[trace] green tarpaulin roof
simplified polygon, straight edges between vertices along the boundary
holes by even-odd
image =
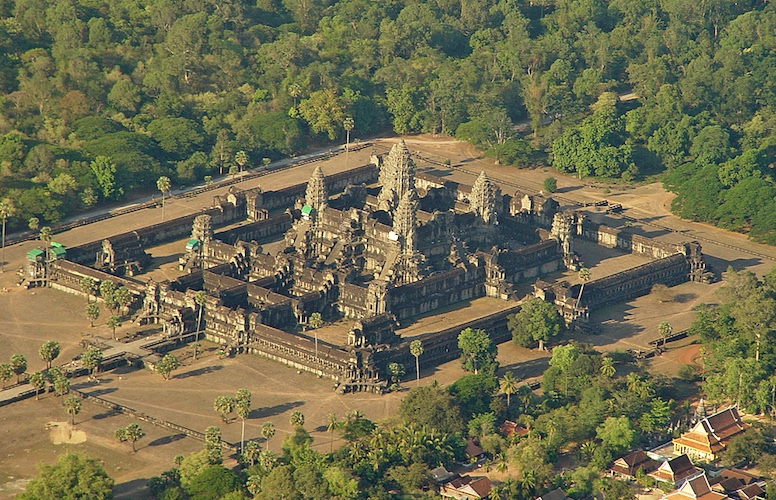
[[[311,214],[312,210],[313,210],[311,206],[307,205],[304,205],[301,211],[301,212],[303,215],[307,215]]]

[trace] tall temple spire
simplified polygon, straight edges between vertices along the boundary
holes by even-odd
[[[399,202],[395,214],[393,222],[393,230],[401,237],[402,253],[407,254],[415,252],[415,232],[417,221],[417,209],[418,205],[416,191],[412,188],[406,192]]]
[[[485,222],[491,225],[495,220],[495,195],[493,187],[486,173],[483,171],[473,185],[470,197],[470,210],[478,215]]]
[[[378,196],[378,205],[380,209],[392,212],[396,209],[398,204],[407,192],[414,189],[414,184],[415,166],[405,142],[402,140],[394,145],[384,162],[381,168],[379,178],[379,182],[382,188]]]
[[[323,173],[319,164],[315,169],[307,185],[305,196],[305,204],[309,206],[317,213],[324,207],[327,205],[328,200]]]

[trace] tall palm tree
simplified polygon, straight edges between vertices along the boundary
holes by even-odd
[[[216,397],[214,401],[214,409],[220,414],[222,419],[224,423],[228,423],[228,414],[235,410],[235,399],[230,396],[221,395]]]
[[[330,446],[330,453],[332,453],[333,444],[334,436],[334,430],[339,427],[340,422],[336,414],[332,412],[327,415],[327,431],[331,433]]]
[[[241,150],[236,152],[235,157],[235,162],[239,165],[240,171],[244,171],[243,170],[244,165],[248,162],[249,158],[247,154],[244,150]]]
[[[269,450],[269,442],[271,438],[275,435],[275,425],[271,422],[265,422],[262,426],[261,431],[262,435],[265,439],[267,443],[267,450]]]
[[[65,402],[64,404],[66,411],[71,417],[71,424],[75,426],[75,417],[81,410],[81,400],[76,396],[70,396]]]
[[[118,316],[114,315],[111,315],[106,322],[106,325],[110,328],[111,328],[113,335],[113,340],[117,340],[116,335],[116,329],[122,325]]]
[[[0,218],[2,218],[2,256],[0,256],[0,272],[4,272],[5,258],[4,259],[5,242],[6,224],[7,218],[14,216],[16,211],[13,202],[7,198],[0,201]]]
[[[289,95],[291,95],[294,99],[294,109],[298,108],[297,107],[297,99],[301,94],[301,90],[302,90],[300,85],[296,83],[294,83],[289,85],[288,89]]]
[[[613,360],[607,356],[603,356],[600,369],[601,374],[608,378],[610,378],[614,376],[616,372],[616,368],[614,367]]]
[[[587,268],[581,268],[579,271],[579,278],[582,282],[576,305],[577,309],[579,306],[581,301],[582,295],[586,282],[591,279],[591,271]]]
[[[46,384],[46,379],[45,375],[41,372],[35,372],[29,375],[29,380],[30,384],[35,388],[36,393],[36,400],[39,400],[38,395],[40,390],[44,388]]]
[[[673,330],[672,327],[668,321],[664,321],[659,324],[658,329],[662,342],[662,346],[665,348],[666,338],[671,335]]]
[[[199,334],[201,326],[201,322],[203,309],[205,304],[207,300],[207,295],[205,291],[197,291],[194,296],[195,303],[199,306],[199,310],[197,324],[197,328],[195,338],[195,342],[199,342]],[[196,360],[196,354],[195,357]]]
[[[48,271],[50,251],[50,243],[52,239],[53,232],[49,226],[44,226],[40,229],[39,236],[40,240],[44,243],[44,280],[48,278]]]
[[[500,381],[500,388],[503,393],[507,395],[507,408],[509,408],[511,403],[510,399],[511,395],[516,393],[518,388],[518,379],[514,377],[513,371],[505,372]]]
[[[235,398],[236,408],[236,412],[239,418],[241,418],[241,444],[240,449],[242,453],[244,442],[245,420],[250,413],[251,409],[251,394],[246,388],[242,388],[237,391]]]
[[[165,216],[165,193],[169,192],[171,188],[171,182],[168,176],[160,176],[157,181],[157,189],[161,192],[162,196],[162,207],[163,205],[162,219],[164,222]]]
[[[353,130],[354,126],[354,121],[352,117],[349,116],[344,119],[343,123],[343,127],[346,132],[346,165],[347,167],[349,150],[350,134],[351,130]]]
[[[416,358],[416,377],[417,375],[416,385],[419,385],[419,357],[423,354],[424,350],[423,345],[421,340],[418,339],[411,342],[409,346],[410,351],[412,355]]]

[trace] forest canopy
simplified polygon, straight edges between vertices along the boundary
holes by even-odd
[[[703,0],[442,0],[431,2],[412,0],[257,0],[112,1],[103,3],[86,0],[0,0],[0,198],[13,199],[17,210],[8,224],[19,229],[33,216],[48,224],[104,200],[117,200],[134,188],[153,189],[157,177],[165,175],[179,185],[230,171],[239,150],[248,154],[244,167],[259,166],[265,159],[295,154],[308,145],[343,139],[345,118],[353,118],[353,138],[391,129],[399,134],[426,133],[454,135],[469,140],[502,163],[550,162],[560,170],[582,176],[623,177],[626,181],[662,172],[666,186],[677,193],[673,208],[678,215],[747,233],[759,241],[776,243],[776,189],[772,176],[775,143],[776,7],[764,0]],[[528,122],[529,137],[519,137],[514,124]],[[633,92],[637,99],[621,102],[616,96]]]

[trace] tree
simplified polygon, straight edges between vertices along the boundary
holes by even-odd
[[[90,370],[92,378],[93,376],[95,378],[103,359],[103,355],[100,349],[93,347],[89,347],[84,353],[81,358],[83,366]]]
[[[38,230],[40,222],[39,218],[35,217],[31,217],[28,221],[28,228],[34,232]]]
[[[591,273],[589,269],[585,268],[581,268],[578,273],[579,278],[582,282],[576,305],[577,309],[581,302],[582,295],[586,282],[591,279]]]
[[[500,381],[500,388],[503,393],[507,395],[507,409],[510,405],[510,399],[511,395],[516,393],[518,388],[518,379],[514,377],[513,371],[506,371]]]
[[[420,376],[419,369],[419,357],[423,354],[424,350],[423,345],[421,340],[417,339],[410,342],[409,348],[410,352],[416,359],[416,384],[419,385],[419,380]]]
[[[235,405],[235,400],[230,396],[221,395],[216,397],[214,401],[214,410],[220,414],[223,422],[226,423],[228,422],[227,415],[234,411]]]
[[[94,322],[99,318],[100,312],[100,306],[96,303],[91,303],[86,306],[86,316],[88,320],[89,318],[90,323],[90,327],[94,327]]]
[[[553,177],[548,177],[544,179],[543,184],[544,190],[548,192],[549,193],[555,193],[557,190],[557,182],[555,178]]]
[[[41,372],[35,372],[29,375],[29,383],[35,388],[36,394],[36,400],[38,400],[38,394],[41,389],[45,388],[46,384],[46,379],[45,375]]]
[[[165,206],[165,193],[169,192],[171,188],[171,182],[168,176],[162,176],[157,179],[157,189],[161,192],[162,198],[162,209],[163,207],[162,215],[162,219],[164,222],[165,216],[164,218]]]
[[[52,361],[58,357],[60,353],[60,344],[55,341],[45,341],[38,350],[40,358],[46,363],[46,368],[50,370]]]
[[[91,300],[91,295],[96,291],[97,287],[96,281],[90,277],[85,277],[81,279],[80,284],[81,291],[87,296],[87,304],[89,304]]]
[[[352,117],[346,116],[343,122],[343,127],[346,132],[346,167],[347,165],[347,160],[349,151],[350,135],[351,130],[353,130],[354,126],[354,121]]]
[[[25,356],[21,354],[17,353],[11,356],[10,361],[10,365],[13,372],[17,378],[17,383],[19,383],[20,377],[26,372],[27,368],[27,361]]]
[[[615,454],[621,453],[627,450],[633,442],[636,437],[636,435],[627,416],[609,417],[601,425],[596,428],[596,435],[601,440],[603,445],[609,449]]]
[[[125,309],[132,303],[133,299],[132,294],[128,288],[124,286],[120,286],[113,292],[113,300],[117,307],[117,312],[121,313]]]
[[[103,198],[107,200],[115,200],[120,198],[123,194],[123,188],[117,185],[115,174],[116,174],[116,166],[112,159],[106,156],[102,156],[98,155],[89,165],[91,170],[95,176],[98,184],[102,192]]]
[[[62,397],[64,402],[64,396],[69,393],[70,387],[70,382],[67,377],[60,373],[56,373],[52,375],[50,379],[53,385],[55,391],[58,396]]]
[[[144,436],[144,434],[140,426],[136,423],[132,423],[127,426],[125,432],[126,440],[132,443],[133,452],[136,452],[136,442]]]
[[[156,367],[156,371],[162,375],[163,379],[167,380],[171,379],[170,374],[180,366],[178,358],[172,353],[168,353],[157,363]]]
[[[111,280],[102,280],[99,285],[99,289],[100,295],[106,303],[112,300],[112,297],[116,288],[115,283]]]
[[[6,384],[8,380],[12,378],[14,373],[12,368],[9,363],[2,363],[0,366],[0,379],[2,382],[2,388],[5,389]]]
[[[449,433],[464,432],[464,423],[460,408],[455,398],[447,391],[435,384],[412,388],[408,395],[402,400],[398,414],[407,422],[412,422],[435,429],[443,429]]]
[[[24,492],[17,497],[22,500],[39,500],[51,498],[69,499],[76,498],[87,500],[107,500],[113,497],[112,491],[114,483],[104,470],[100,462],[95,459],[74,454],[61,454],[54,465],[40,465],[40,472],[27,486]]]
[[[222,445],[221,447],[222,437],[220,428],[216,426],[208,426],[205,430],[205,446],[207,453],[208,460],[210,464],[217,464],[222,462]]]
[[[295,410],[290,416],[290,421],[291,425],[295,428],[300,428],[304,426],[305,420],[304,416],[301,411]]]
[[[235,157],[235,161],[239,167],[239,171],[243,171],[244,169],[244,165],[248,163],[249,158],[247,154],[244,150],[241,150],[236,152]]]
[[[495,358],[497,354],[497,347],[484,330],[478,329],[466,328],[458,335],[458,347],[462,352],[462,357],[464,369],[468,371],[473,371],[476,375],[480,369],[490,372],[495,371],[496,365]]]
[[[205,291],[201,290],[195,293],[194,298],[195,303],[199,306],[196,335],[195,336],[195,342],[199,342],[199,333],[201,329],[201,323],[203,308],[207,301],[207,295]],[[194,359],[196,359],[196,351],[195,353]]]
[[[508,318],[508,327],[512,333],[515,343],[527,347],[531,345],[531,341],[538,341],[540,350],[544,350],[544,342],[560,333],[562,319],[554,305],[539,298],[533,297],[522,304],[520,311]]]
[[[7,198],[0,201],[0,218],[2,218],[2,254],[0,257],[0,272],[4,272],[5,260],[4,254],[5,248],[5,243],[6,223],[7,219],[14,216],[16,211],[13,201]]]
[[[320,312],[313,312],[310,316],[308,320],[308,326],[313,329],[314,335],[315,349],[315,353],[316,359],[318,356],[318,335],[316,330],[323,325],[323,321]]]
[[[250,465],[253,466],[259,458],[261,452],[261,448],[258,442],[252,440],[245,444],[244,448],[241,448],[242,452],[242,459],[246,462],[250,462]]]
[[[236,477],[234,473],[228,469],[220,465],[211,465],[204,469],[191,480],[186,490],[191,496],[189,497],[205,500],[211,499],[216,500],[225,500],[231,497],[227,494],[240,488]],[[244,498],[240,492],[239,498]]]
[[[664,347],[666,342],[666,338],[672,334],[672,327],[669,322],[663,320],[658,327],[658,331]]]
[[[392,390],[398,390],[399,383],[406,372],[404,365],[397,363],[393,362],[388,364],[387,369],[392,385]]]
[[[71,424],[75,426],[75,417],[81,410],[81,400],[76,396],[70,396],[65,400],[64,404],[66,412],[71,416]]]
[[[116,329],[122,325],[119,316],[111,315],[106,322],[106,324],[112,331],[114,341],[117,340],[116,335]]]
[[[244,442],[245,420],[251,412],[251,394],[246,388],[242,388],[237,391],[235,398],[236,412],[239,418],[241,418],[242,427],[241,432],[241,445],[240,450],[243,450]]]
[[[608,378],[610,378],[614,376],[616,372],[616,368],[614,367],[613,360],[607,356],[603,356],[601,360],[601,365],[600,370],[601,374]]]
[[[340,427],[340,423],[336,413],[332,412],[327,414],[327,431],[331,433],[330,446],[330,453],[332,452],[334,436],[334,430]]]
[[[262,436],[265,438],[267,444],[267,448],[269,451],[269,442],[271,438],[275,435],[275,427],[273,423],[269,422],[265,422],[262,426],[261,431]]]
[[[308,123],[311,129],[316,133],[324,133],[328,136],[329,140],[334,140],[338,134],[338,128],[344,121],[344,106],[342,100],[333,89],[324,89],[313,92],[308,98],[302,101],[299,106],[299,113]]]

